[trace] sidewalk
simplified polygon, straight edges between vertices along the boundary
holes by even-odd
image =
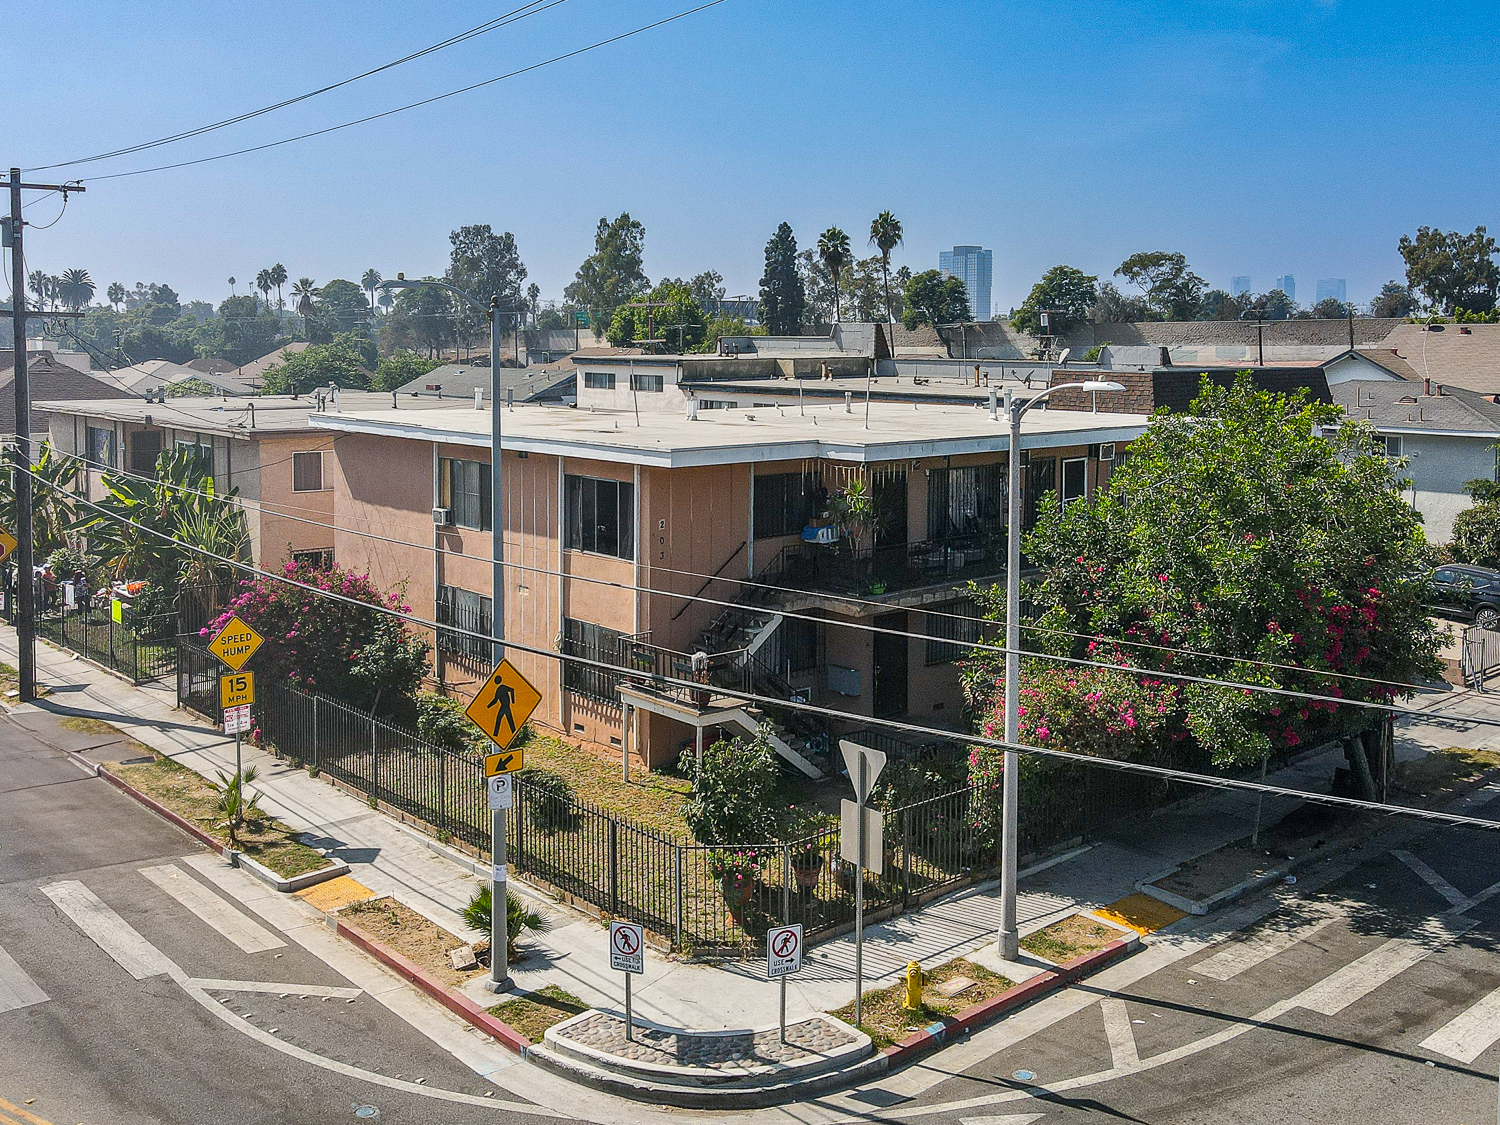
[[[455,933],[467,933],[458,915],[478,884],[467,857],[444,855],[440,847],[341,790],[246,744],[243,762],[258,767],[263,808],[351,865],[350,875],[379,895],[389,895]],[[1023,875],[1018,907],[1022,936],[1080,908],[1096,909],[1130,895],[1139,881],[1247,835],[1255,813],[1255,797],[1223,792],[1192,800],[1153,816],[1142,837],[1109,839],[1063,854]],[[176,706],[170,685],[133,686],[78,658],[39,642],[38,676],[54,693],[35,706],[40,710],[98,718],[117,725],[139,741],[209,777],[234,770],[234,741]],[[992,946],[1000,909],[997,883],[964,890],[866,931],[863,957],[866,989],[895,983],[912,959],[930,966],[964,955],[1020,981],[1042,970],[1040,961],[1020,966],[998,961]],[[667,959],[647,949],[646,972],[634,982],[636,1013],[661,1025],[706,1030],[768,1026],[776,1022],[778,992],[758,962],[714,966]],[[621,979],[609,970],[602,924],[513,882],[510,886],[547,911],[555,922],[551,933],[526,939],[534,953],[513,974],[522,990],[555,983],[593,1006],[616,1009],[621,1003]],[[802,973],[788,981],[788,1019],[793,1020],[841,1006],[853,999],[854,942],[846,937],[810,949]],[[1397,730],[1402,757],[1457,743],[1500,746],[1500,727],[1475,729],[1461,717],[1482,710],[1500,716],[1500,699],[1455,692],[1437,703],[1433,719],[1406,721]],[[1307,758],[1271,776],[1271,782],[1293,788],[1322,789],[1342,756],[1336,751]],[[0,658],[14,665],[17,651],[14,629],[0,626]],[[1291,799],[1267,799],[1263,821],[1273,823],[1292,807]],[[480,991],[474,999],[490,1004],[494,998]],[[14,712],[24,724],[31,707]]]

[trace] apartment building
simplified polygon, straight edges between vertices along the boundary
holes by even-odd
[[[509,656],[543,693],[535,722],[655,767],[722,731],[757,730],[767,713],[721,693],[725,688],[826,705],[848,714],[848,723],[818,725],[781,710],[773,743],[787,761],[813,776],[829,769],[836,736],[874,715],[961,726],[958,659],[979,634],[965,590],[969,579],[995,580],[1004,568],[1006,426],[983,405],[871,402],[868,417],[827,401],[801,409],[700,410],[684,394],[677,409],[648,409],[639,400],[668,397],[674,364],[635,360],[635,386],[594,387],[581,377],[577,407],[517,403],[503,413],[504,612]],[[416,613],[439,622],[432,675],[455,695],[469,693],[489,668],[491,627],[489,409],[357,410],[313,414],[308,424],[337,445],[329,465],[336,558],[389,588],[401,584]],[[1035,410],[1025,418],[1023,475],[1028,523],[1048,490],[1079,499],[1103,482],[1124,445],[1145,430],[1143,415]],[[827,518],[829,499],[851,486],[871,493],[878,517],[853,543]],[[562,664],[558,651],[596,663]]]

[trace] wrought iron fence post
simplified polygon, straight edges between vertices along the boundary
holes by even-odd
[[[675,947],[679,953],[684,947],[683,921],[684,915],[684,845],[674,842],[675,858]]]
[[[903,862],[902,867],[902,906],[903,912],[909,908],[910,879],[910,871],[912,863],[912,857],[910,839],[910,809],[903,808],[901,814],[901,830]]]
[[[611,914],[618,914],[619,905],[618,898],[618,823],[611,817],[608,821],[608,833],[607,837],[608,851],[608,890]]]
[[[312,762],[315,769],[321,770],[320,746],[319,737],[318,707],[319,699],[315,694],[313,700],[312,739]]]
[[[370,777],[371,781],[371,797],[378,805],[380,788],[379,783],[379,758],[377,746],[376,723],[373,712],[370,717],[370,741],[371,763]]]
[[[790,907],[791,857],[791,844],[783,841],[782,848],[782,924],[787,925],[791,924]]]

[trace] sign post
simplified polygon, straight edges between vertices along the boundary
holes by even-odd
[[[483,763],[490,788],[492,871],[491,898],[491,975],[486,987],[496,993],[508,991],[513,986],[508,970],[508,950],[506,816],[510,803],[510,773],[523,768],[524,749],[509,750],[510,746],[540,701],[540,692],[507,660],[501,659],[464,713],[498,747],[498,752],[486,755]],[[492,781],[499,776],[505,776],[503,801]]]
[[[783,1044],[786,1040],[786,976],[799,972],[802,966],[803,928],[801,924],[790,924],[770,929],[767,934],[767,977],[779,978],[780,996],[779,1001],[780,1023],[780,1039]]]
[[[848,740],[840,740],[840,749],[855,789],[855,862],[856,866],[855,911],[855,1022],[858,1027],[862,1022],[862,957],[864,896],[863,892],[864,874],[868,860],[868,828],[865,806],[872,786],[886,763],[885,752],[861,746]],[[841,856],[845,849],[841,838]],[[883,858],[883,845],[878,854]],[[841,832],[841,837],[846,837],[848,832]]]
[[[244,799],[242,756],[242,735],[250,729],[250,707],[254,699],[254,674],[241,671],[264,641],[264,637],[233,614],[209,644],[209,651],[236,674],[221,677],[221,705],[224,732],[235,734],[235,784],[242,809]],[[119,614],[120,603],[116,599],[112,605],[112,614]]]
[[[633,975],[644,971],[644,933],[642,925],[612,920],[609,927],[610,965],[612,971],[620,971],[625,975],[624,1000],[627,1041],[633,1041],[633,1021],[631,980]]]

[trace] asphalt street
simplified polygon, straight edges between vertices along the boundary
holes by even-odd
[[[158,1125],[165,1122],[526,1121],[540,1118],[472,1101],[513,1098],[437,1045],[263,917],[251,917],[208,879],[217,861],[190,839],[8,718],[0,716],[0,1044],[0,1120],[98,1125]],[[271,984],[271,991],[194,986],[195,995],[168,971],[136,977],[105,946],[135,935],[189,981]],[[80,743],[107,741],[49,726],[41,736]],[[107,909],[80,915],[94,933],[86,933],[70,910],[93,899]],[[204,917],[213,918],[239,941],[216,930]],[[226,868],[223,878],[247,878]]]

